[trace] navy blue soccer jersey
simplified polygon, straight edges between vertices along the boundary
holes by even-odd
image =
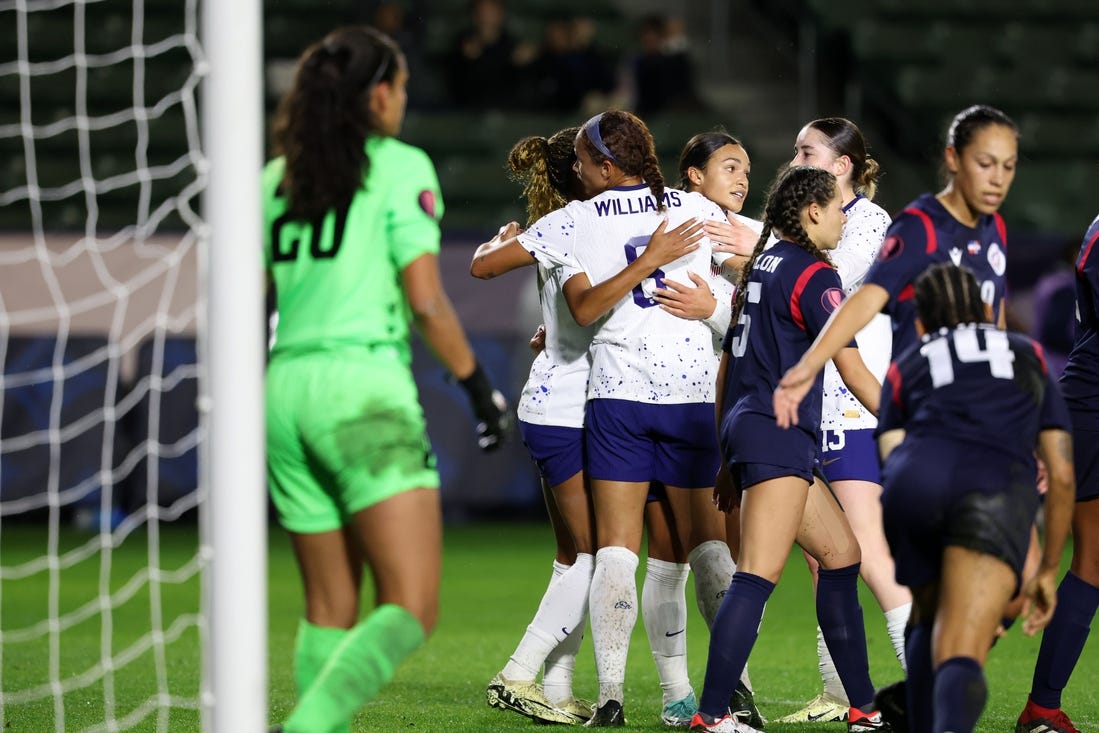
[[[1076,332],[1074,344],[1061,378],[1061,388],[1073,414],[1076,427],[1090,431],[1099,431],[1099,244],[1099,217],[1088,228],[1075,268],[1076,288]]]
[[[780,241],[759,256],[746,282],[747,293],[744,307],[737,323],[731,325],[722,347],[729,355],[723,394],[722,434],[727,437],[731,423],[747,415],[765,416],[761,429],[747,434],[738,431],[739,439],[729,448],[730,440],[722,440],[728,461],[787,465],[784,454],[788,444],[780,435],[785,432],[774,424],[773,393],[781,376],[800,359],[843,299],[842,283],[835,269],[791,242]],[[810,460],[818,442],[816,438],[820,423],[823,373],[819,373],[809,392],[799,405],[797,428],[811,435]]]
[[[968,227],[956,220],[932,194],[924,194],[908,205],[895,219],[888,229],[877,260],[871,267],[864,281],[883,287],[889,294],[890,300],[884,311],[890,315],[893,325],[893,349],[895,354],[901,353],[919,340],[915,331],[914,282],[930,265],[947,262],[970,269],[980,284],[982,300],[993,307],[993,322],[998,320],[1000,307],[1006,292],[1006,228],[999,214],[981,215],[976,227]]]
[[[973,448],[971,455],[992,454],[1000,457],[990,473],[1014,464],[1033,474],[1036,470],[1033,454],[1039,431],[1047,429],[1070,430],[1067,406],[1047,367],[1040,346],[1024,335],[1002,331],[990,324],[971,324],[925,336],[917,346],[908,349],[891,364],[883,384],[877,434],[902,427],[906,432],[903,448],[909,449],[923,438]]]

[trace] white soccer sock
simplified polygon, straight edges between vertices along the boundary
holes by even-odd
[[[714,619],[729,588],[736,566],[732,559],[727,543],[717,540],[711,540],[699,544],[688,554],[688,561],[695,576],[695,585],[696,601],[700,612],[708,628],[712,629]],[[754,692],[751,683],[746,665],[740,678],[750,692]]]
[[[600,549],[597,553],[589,600],[590,619],[599,685],[598,705],[602,706],[611,699],[624,703],[624,679],[630,639],[638,615],[637,592],[635,575],[639,560],[637,555],[625,547],[611,546]]]
[[[585,617],[587,593],[591,577],[591,555],[578,555],[576,563],[551,582],[544,595],[538,610],[511,658],[500,674],[508,680],[534,680],[550,652],[557,646],[577,627],[583,625]]]
[[[663,692],[663,703],[667,704],[684,698],[692,693],[687,666],[686,627],[687,617],[685,591],[689,570],[689,565],[669,562],[649,557],[647,561],[646,573],[642,589],[641,612]]]
[[[905,643],[904,632],[911,611],[912,603],[908,602],[884,613],[887,626],[887,631],[902,669],[906,672]]]
[[[587,603],[594,563],[594,557],[589,553],[577,554],[576,565],[581,566],[581,573],[587,579],[585,584],[574,583],[571,575],[569,580],[574,592],[580,593],[584,611],[584,618],[570,630],[569,635],[547,655],[544,666],[543,683],[544,695],[554,704],[565,703],[573,698],[572,682],[576,655],[583,639],[587,620]],[[567,570],[576,566],[567,566],[554,562],[555,578],[563,575]]]
[[[838,674],[819,625],[817,631],[817,647],[819,666],[824,692],[842,701],[847,701],[847,695]]]
[[[695,578],[696,601],[700,612],[708,628],[712,628],[714,619],[731,582],[735,569],[728,546],[724,541],[710,540],[697,545],[688,555],[688,561]]]

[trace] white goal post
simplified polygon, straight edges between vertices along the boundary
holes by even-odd
[[[260,180],[264,135],[261,0],[0,0],[0,422],[0,729],[54,733],[199,730],[209,733],[267,732],[267,499],[264,460],[264,366],[266,345]]]
[[[263,161],[261,5],[259,0],[207,0],[203,5],[202,37],[207,61],[203,107],[203,137],[208,181],[203,202],[208,236],[208,323],[205,355],[209,364],[208,400],[200,408],[209,410],[208,455],[210,493],[204,527],[212,549],[206,604],[209,627],[205,658],[204,707],[209,710],[203,726],[213,733],[258,732],[267,729],[267,673],[266,499],[264,466],[263,369],[265,346],[259,176]]]

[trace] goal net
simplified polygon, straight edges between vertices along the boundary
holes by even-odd
[[[230,11],[201,7],[196,0],[0,0],[0,404],[0,729],[20,731],[231,730],[263,729],[265,661],[255,648],[256,631],[266,634],[264,566],[241,570],[239,561],[257,562],[263,516],[243,520],[240,559],[223,561],[215,510],[226,476],[209,441],[239,428],[228,429],[215,370],[219,361],[236,360],[252,383],[263,381],[246,336],[243,355],[211,357],[216,345],[263,306],[248,275],[240,296],[257,300],[212,328],[219,240],[216,206],[203,205],[206,197],[226,186],[215,172],[222,169],[204,128],[221,107],[212,90],[247,108],[253,89],[233,100],[212,64],[224,52],[202,32],[207,24],[232,23]],[[221,614],[224,571],[256,576],[242,611],[259,616],[236,632],[224,627],[241,621]],[[244,438],[243,510],[262,515],[262,479],[254,440]],[[245,674],[227,670],[213,648],[235,635],[253,638]],[[262,128],[258,113],[245,109],[240,122],[256,126],[230,146],[256,149],[241,160],[257,175]],[[245,61],[258,49],[258,2],[241,2],[253,29],[236,50]],[[263,434],[258,403],[247,410],[248,430]],[[252,238],[255,280],[259,281],[258,239]],[[227,719],[219,708],[249,707]],[[255,387],[241,390],[255,404]],[[258,60],[250,67],[258,86]]]

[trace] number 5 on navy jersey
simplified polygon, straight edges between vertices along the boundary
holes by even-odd
[[[740,332],[732,338],[730,346],[730,354],[734,357],[742,357],[745,353],[747,348],[749,331],[751,326],[751,318],[746,305],[760,303],[762,283],[758,281],[750,281],[747,285],[746,304],[739,317],[738,324],[743,326]]]

